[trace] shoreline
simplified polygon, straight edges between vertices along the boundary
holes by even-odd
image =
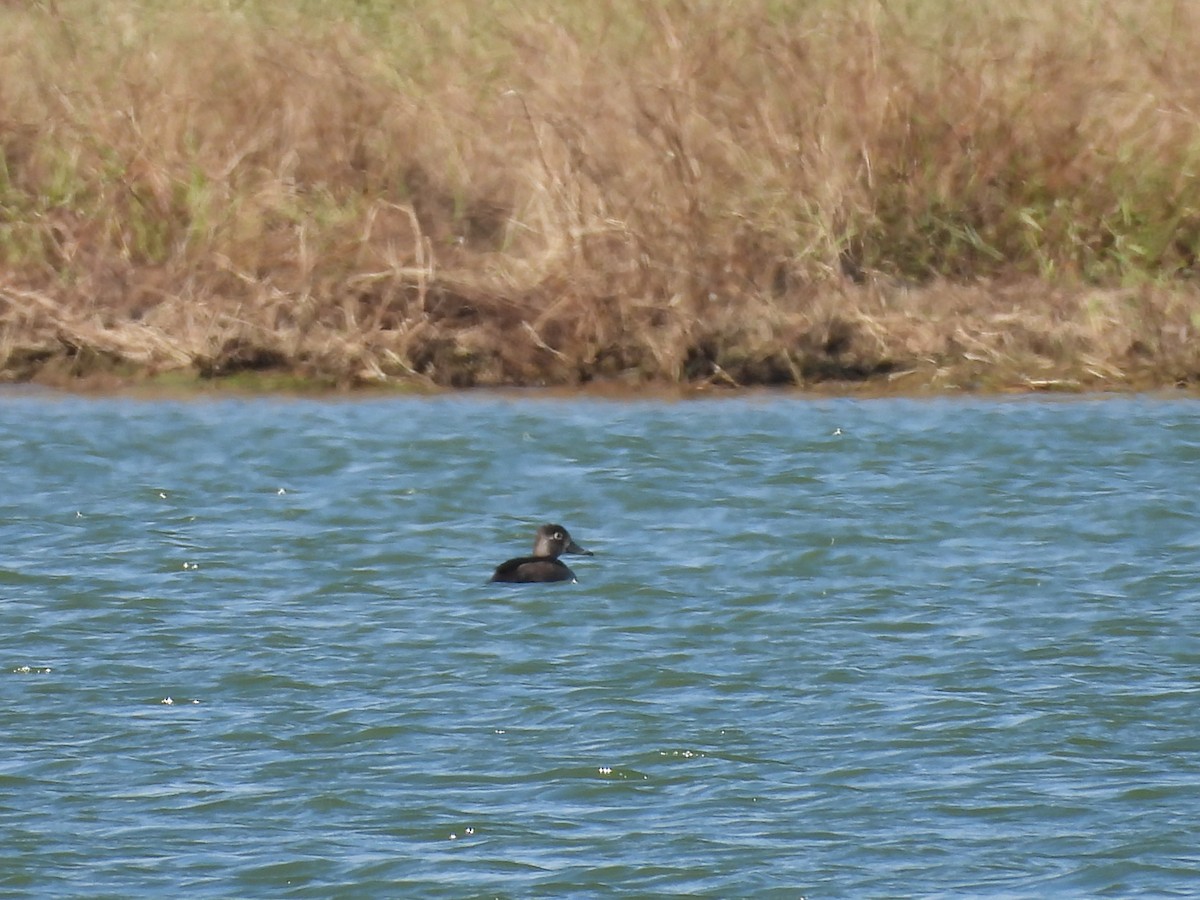
[[[1126,288],[1057,285],[1030,279],[1005,283],[935,283],[913,288],[879,278],[871,283],[812,286],[790,302],[743,296],[652,323],[653,308],[621,329],[587,330],[596,312],[576,303],[551,320],[530,310],[504,316],[489,314],[490,299],[454,320],[418,312],[387,327],[295,327],[281,324],[270,310],[229,306],[217,298],[166,301],[159,316],[128,317],[107,304],[10,289],[0,280],[0,383],[27,383],[79,393],[203,394],[207,392],[354,396],[443,393],[458,390],[537,391],[543,394],[683,398],[775,390],[822,396],[903,396],[1175,392],[1200,395],[1200,286],[1185,282]]]
[[[1149,395],[1200,400],[1200,380],[1183,381],[1146,377],[1118,379],[1089,378],[1085,383],[1071,376],[1001,380],[973,369],[962,373],[965,384],[956,381],[952,370],[932,374],[913,371],[899,373],[902,377],[877,376],[860,380],[828,380],[806,384],[730,384],[719,381],[698,382],[640,381],[605,379],[566,384],[494,384],[463,387],[433,384],[420,379],[373,382],[341,383],[327,375],[307,375],[285,368],[210,377],[191,371],[154,372],[150,370],[69,374],[69,367],[52,367],[29,378],[13,379],[10,372],[0,369],[0,392],[43,391],[83,397],[125,397],[148,400],[241,397],[277,397],[281,399],[357,400],[485,395],[514,399],[559,400],[583,398],[618,402],[663,401],[788,396],[817,399],[840,398],[877,399],[929,399],[959,397],[994,397],[1051,396],[1060,398]]]

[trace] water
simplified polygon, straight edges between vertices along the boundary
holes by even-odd
[[[336,403],[255,399],[173,403],[14,393],[0,397],[0,839],[0,895],[45,897],[1076,896],[1193,895],[1200,891],[1200,491],[1200,403],[1166,399],[859,401],[760,397],[689,403],[518,400],[483,396]],[[560,520],[595,557],[571,559],[579,584],[513,586],[484,583],[498,561],[527,552],[535,525]]]

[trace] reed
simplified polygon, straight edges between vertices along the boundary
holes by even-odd
[[[0,359],[10,379],[56,373],[194,371],[208,378],[246,370],[283,369],[348,383],[414,380],[444,385],[573,384],[599,380],[808,385],[828,381],[943,388],[1193,383],[1200,372],[1197,254],[1200,243],[1200,7],[1184,0],[1009,1],[963,8],[940,0],[796,0],[528,3],[485,10],[464,0],[371,3],[196,2],[183,11],[150,0],[58,0],[0,7]]]

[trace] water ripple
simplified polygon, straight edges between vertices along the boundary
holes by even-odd
[[[10,852],[0,886],[4,896],[595,896],[624,895],[777,896],[1192,894],[1199,861],[1192,830],[1200,805],[1200,612],[1193,587],[1200,556],[1200,499],[1187,486],[1200,461],[1200,405],[1163,399],[862,401],[762,398],[684,403],[515,400],[483,396],[344,402],[233,400],[185,403],[90,400],[22,394],[0,398],[0,534],[8,550],[0,569],[0,720],[9,750],[0,762],[0,811]],[[485,583],[496,562],[527,551],[535,524],[562,520],[596,556],[572,562],[580,584],[522,588]]]

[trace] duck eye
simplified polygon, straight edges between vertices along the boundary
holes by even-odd
[[[564,536],[562,532],[560,531],[554,533],[553,538],[556,540],[562,540]]]

